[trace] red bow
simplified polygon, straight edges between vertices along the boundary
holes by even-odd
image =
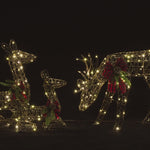
[[[103,73],[104,78],[108,80],[108,91],[111,93],[116,93],[116,86],[119,87],[120,90],[122,94],[125,93],[126,93],[126,85],[120,76],[120,72],[124,72],[124,74],[127,70],[127,65],[124,61],[123,58],[118,58],[115,64],[113,65],[109,62],[107,62],[105,67]]]
[[[53,102],[53,103],[55,106],[54,110],[56,119],[59,119],[59,112],[60,114],[59,103],[56,101]],[[52,106],[52,104],[50,100],[48,100],[46,104],[47,108],[49,108],[51,109],[49,110],[53,109]],[[48,115],[46,114],[50,112],[47,111],[47,113],[44,113],[43,116],[46,117]],[[47,110],[48,110],[49,109],[47,109]]]

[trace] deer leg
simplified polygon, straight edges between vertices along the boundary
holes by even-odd
[[[103,120],[109,107],[109,106],[111,103],[113,99],[114,94],[112,93],[106,92],[105,95],[104,100],[103,100],[101,108],[100,108],[98,116],[94,123],[94,125],[99,125]]]
[[[127,101],[127,96],[125,95],[121,95],[121,97],[118,97],[117,104],[117,111],[115,123],[113,129],[115,131],[120,131],[122,127],[124,120],[125,113],[125,109]]]
[[[144,124],[150,123],[150,110],[146,115],[142,122]],[[144,76],[145,79],[150,89],[150,76]]]

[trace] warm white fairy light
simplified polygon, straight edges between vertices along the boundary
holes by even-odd
[[[119,131],[120,129],[120,127],[116,127],[116,131]]]

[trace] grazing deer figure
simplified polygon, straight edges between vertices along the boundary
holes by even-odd
[[[6,52],[8,56],[7,56],[6,60],[7,60],[11,70],[14,82],[13,80],[12,83],[12,88],[20,88],[19,91],[21,93],[17,93],[21,96],[17,97],[16,93],[15,93],[8,91],[1,91],[0,94],[0,99],[1,105],[0,110],[5,109],[7,109],[11,111],[12,113],[12,115],[10,119],[12,119],[12,123],[13,125],[15,119],[16,124],[16,130],[18,130],[19,123],[21,123],[21,120],[25,120],[25,122],[29,122],[28,119],[27,112],[27,108],[29,104],[30,98],[30,86],[26,77],[25,74],[23,65],[29,63],[33,62],[35,60],[36,56],[20,50],[18,50],[16,43],[14,40],[10,40],[9,45],[5,43],[2,43],[1,46]],[[34,128],[34,123],[33,126]]]
[[[45,93],[46,96],[48,100],[47,101],[45,110],[44,108],[44,113],[43,115],[45,119],[45,127],[48,128],[52,128],[56,126],[66,126],[65,122],[61,119],[60,114],[61,110],[61,106],[57,96],[56,93],[55,89],[58,88],[60,88],[66,85],[67,83],[66,81],[59,79],[55,79],[50,77],[48,72],[47,70],[43,70],[42,72],[41,70],[41,77],[43,80],[43,86]]]
[[[83,80],[79,79],[77,81],[77,85],[78,89],[75,90],[75,93],[81,92],[81,100],[79,106],[79,110],[84,111],[96,100],[99,93],[104,83],[108,82],[107,92],[106,90],[105,95],[105,96],[100,109],[99,112],[98,116],[95,122],[93,123],[96,125],[101,124],[106,114],[110,104],[113,100],[114,95],[117,91],[118,96],[117,105],[117,110],[116,119],[114,127],[114,131],[120,131],[122,126],[125,114],[125,106],[126,108],[128,94],[131,86],[130,79],[132,77],[144,77],[149,87],[150,87],[150,50],[145,50],[141,51],[121,52],[108,55],[106,56],[99,66],[95,67],[92,62],[92,57],[91,59],[90,53],[87,58],[82,56],[82,59],[76,59],[84,62],[86,67],[86,70],[82,72],[80,70],[79,72],[82,76],[84,78]],[[150,119],[150,112],[149,112],[143,121],[143,123],[147,123]],[[98,58],[97,54],[95,58]]]

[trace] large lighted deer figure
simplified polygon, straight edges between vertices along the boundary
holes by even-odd
[[[79,109],[80,111],[84,111],[96,100],[99,93],[104,83],[108,82],[107,92],[106,90],[105,95],[105,96],[100,109],[99,112],[98,116],[94,124],[97,125],[101,124],[113,99],[116,92],[117,92],[118,96],[117,103],[117,107],[116,120],[113,129],[115,131],[120,131],[122,127],[124,119],[125,113],[125,106],[126,108],[128,94],[131,86],[130,79],[132,77],[144,77],[149,87],[150,87],[150,50],[144,50],[142,51],[121,52],[108,55],[106,56],[100,64],[100,65],[96,67],[93,65],[91,55],[90,57],[90,53],[87,58],[82,56],[82,59],[78,59],[76,60],[80,60],[85,63],[86,69],[84,72],[79,71],[83,78],[83,80],[79,79],[77,81],[77,87],[79,88],[74,91],[76,93],[81,92],[81,100],[79,105]],[[150,111],[146,116],[143,121],[143,123],[147,123],[150,119]],[[98,59],[98,57],[96,54],[95,58]]]
[[[14,123],[14,119],[19,122],[18,120],[20,120],[20,124],[22,119],[23,120],[26,122],[28,122],[27,107],[29,105],[30,97],[30,86],[26,77],[25,74],[23,65],[29,63],[33,62],[35,60],[36,56],[32,54],[19,50],[18,49],[15,41],[14,40],[10,40],[9,44],[3,43],[2,42],[1,46],[5,51],[7,53],[7,57],[6,60],[7,60],[11,70],[14,82],[14,84],[12,84],[12,87],[19,87],[20,89],[20,97],[16,97],[15,93],[8,91],[1,91],[0,94],[0,101],[1,105],[0,110],[4,109],[8,109],[12,112],[12,116],[8,119],[12,119],[12,121],[8,121]],[[16,128],[17,130],[18,126],[16,123]],[[31,126],[34,127],[34,124]]]

